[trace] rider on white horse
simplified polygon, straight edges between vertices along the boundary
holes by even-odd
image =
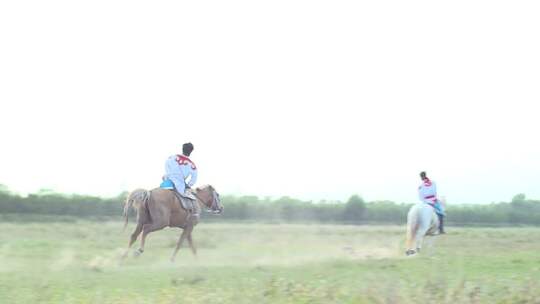
[[[440,201],[437,197],[436,186],[435,182],[432,181],[427,177],[426,172],[421,172],[420,176],[422,180],[422,184],[418,187],[419,199],[424,202],[428,204],[434,208],[437,215],[439,219],[439,234],[445,234],[443,223],[443,219],[445,215],[444,208]]]

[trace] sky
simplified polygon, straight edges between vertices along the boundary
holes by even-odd
[[[189,140],[196,146],[191,158],[199,168],[199,184],[211,184],[223,194],[270,196],[290,196],[307,200],[344,200],[356,193],[368,200],[417,201],[418,172],[426,170],[450,205],[508,201],[517,193],[540,199],[540,147],[538,136],[540,89],[540,4],[536,1],[345,1],[341,0],[207,1],[20,1],[0,1],[0,183],[23,195],[46,188],[61,192],[111,196],[139,187],[153,188],[159,185],[167,156],[181,152],[181,144]]]

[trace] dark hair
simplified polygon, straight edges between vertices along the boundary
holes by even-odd
[[[191,156],[190,155],[194,149],[194,147],[192,143],[184,143],[182,147],[183,154],[187,156]]]
[[[420,175],[421,179],[426,179],[427,177],[426,173],[427,172],[424,171],[420,172]]]

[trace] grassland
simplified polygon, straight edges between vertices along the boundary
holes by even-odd
[[[149,236],[145,253],[138,258],[131,257],[121,264],[119,259],[133,226],[123,233],[120,222],[94,222],[88,221],[41,223],[0,222],[0,303],[277,303],[540,303],[540,228],[449,228],[450,234],[429,240],[420,256],[404,258],[404,227],[392,226],[273,225],[200,223],[193,234],[200,253],[196,259],[187,248],[182,248],[174,265],[168,260],[180,231],[172,229],[156,232]]]

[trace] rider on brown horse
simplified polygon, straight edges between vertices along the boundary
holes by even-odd
[[[185,143],[182,148],[184,154],[180,155],[172,155],[166,160],[165,167],[166,172],[163,178],[164,180],[161,187],[167,189],[175,189],[180,195],[189,197],[194,199],[189,191],[186,193],[186,189],[193,187],[197,180],[197,176],[198,174],[196,165],[189,157],[194,148],[193,143]]]

